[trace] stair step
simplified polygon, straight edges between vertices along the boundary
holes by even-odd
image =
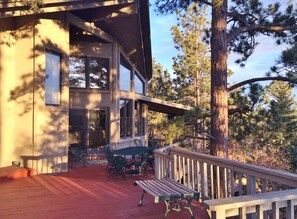
[[[11,180],[18,179],[31,176],[34,175],[34,169],[21,167],[12,166],[8,166],[6,167],[1,167],[0,170],[0,182],[6,181],[7,180]]]

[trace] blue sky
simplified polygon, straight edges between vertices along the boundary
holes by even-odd
[[[261,37],[259,40],[260,43],[257,47],[254,53],[247,62],[245,68],[241,68],[233,62],[236,58],[236,54],[231,54],[229,58],[228,64],[228,68],[234,71],[234,75],[229,78],[228,83],[231,84],[255,77],[264,76],[269,69],[275,62],[275,60],[279,57],[280,53],[285,47],[283,46],[277,46],[271,38],[265,37]],[[174,45],[171,34],[170,28],[176,24],[176,15],[163,15],[157,16],[152,6],[150,11],[151,23],[151,30],[152,50],[153,58],[165,68],[169,70],[169,72],[173,72],[172,67],[172,57],[176,56],[178,52],[174,47]]]

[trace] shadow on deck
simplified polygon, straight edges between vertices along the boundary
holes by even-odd
[[[145,195],[142,207],[138,207],[139,200],[142,192],[140,188],[132,185],[134,181],[140,179],[155,178],[151,171],[147,176],[127,176],[123,179],[121,176],[113,177],[108,177],[107,171],[105,165],[87,165],[86,167],[76,166],[68,172],[55,175],[37,175],[16,180],[4,181],[0,181],[0,218],[10,219],[21,218],[87,218],[107,219],[120,218],[134,218],[155,219],[162,218],[165,210],[165,203],[154,203],[153,198],[149,195]],[[204,219],[209,218],[202,205],[196,201],[192,201],[192,208],[196,219]],[[190,214],[186,209],[179,212],[170,212],[167,217],[169,219],[175,219],[190,218]]]

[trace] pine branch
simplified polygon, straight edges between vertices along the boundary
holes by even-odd
[[[278,76],[274,77],[262,77],[249,79],[233,85],[232,86],[228,88],[229,93],[230,92],[238,88],[247,84],[248,84],[260,81],[265,81],[272,80],[285,81],[295,84],[297,84],[297,81],[294,77],[294,79],[286,77]]]
[[[205,0],[200,0],[200,2],[205,4],[209,6],[212,6],[212,3]]]
[[[228,43],[234,38],[241,33],[245,32],[254,31],[261,31],[278,32],[288,30],[292,30],[297,29],[297,25],[290,26],[274,25],[270,26],[262,25],[249,25],[251,26],[240,27],[236,29],[229,33],[227,37],[227,41]]]

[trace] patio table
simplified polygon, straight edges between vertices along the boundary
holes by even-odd
[[[131,156],[132,159],[128,162],[131,169],[125,172],[128,172],[135,173],[136,171],[141,172],[143,172],[143,166],[147,161],[147,154],[149,151],[150,150],[146,147],[142,146],[137,146],[133,147],[129,147],[116,150],[112,151],[113,154],[116,155],[124,156],[126,160],[127,156]],[[139,161],[135,158],[137,157],[141,157],[141,159]],[[141,169],[136,170],[135,171],[135,167],[139,168]],[[133,171],[131,171],[132,168]]]

